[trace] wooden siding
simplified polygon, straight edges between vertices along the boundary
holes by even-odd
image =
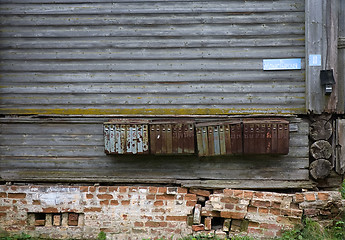
[[[176,183],[191,184],[190,180],[197,181],[216,181],[215,185],[232,181],[237,182],[237,187],[248,187],[248,182],[257,181],[250,188],[296,188],[309,181],[308,136],[308,123],[298,119],[290,119],[292,126],[290,133],[290,153],[286,155],[242,156],[206,157],[199,158],[195,156],[136,156],[130,155],[124,156],[108,155],[104,154],[103,125],[104,118],[62,119],[37,119],[27,118],[3,119],[1,124],[0,149],[0,176],[3,181],[37,181],[42,182],[46,181],[61,182],[101,182]],[[268,185],[264,182],[268,181],[273,185]]]
[[[0,8],[1,35],[0,40],[1,75],[0,82],[0,114],[40,114],[101,115],[124,114],[128,115],[157,114],[293,114],[306,113],[305,100],[304,0],[258,1],[188,1],[157,1],[149,0],[123,1],[100,0],[96,1],[82,0],[75,1],[61,0],[2,0]],[[282,71],[262,71],[262,60],[266,58],[302,58],[302,70]]]

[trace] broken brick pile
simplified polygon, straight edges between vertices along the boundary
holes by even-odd
[[[282,229],[292,228],[296,224],[301,223],[301,218],[305,216],[319,220],[322,224],[330,224],[333,219],[340,217],[345,204],[339,192],[334,191],[324,192],[303,192],[292,194],[228,189],[216,190],[189,189],[180,187],[132,186],[89,186],[45,185],[0,185],[0,232],[18,233],[24,232],[34,236],[58,238],[96,238],[100,231],[104,231],[109,239],[135,239],[167,237],[173,236],[177,238],[191,234],[216,234],[219,238],[239,234],[254,236],[259,238],[280,236]]]

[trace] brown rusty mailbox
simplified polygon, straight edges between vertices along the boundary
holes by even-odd
[[[126,119],[113,119],[108,122],[104,123],[104,135],[105,149],[105,153],[110,154],[149,154],[149,138],[148,136],[149,132],[149,128],[148,121],[144,120]]]
[[[208,122],[200,123],[196,124],[197,141],[198,153],[199,156],[211,156],[233,154],[242,154],[242,127],[240,121],[226,121],[224,122]]]
[[[256,119],[252,120],[243,120],[243,154],[288,154],[289,150],[289,122],[285,120],[279,119]]]
[[[194,125],[194,121],[172,120],[165,121],[154,121],[150,123],[150,154],[164,154],[168,155],[173,154],[195,154],[195,144]]]

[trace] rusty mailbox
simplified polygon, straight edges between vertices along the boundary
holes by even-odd
[[[196,124],[197,143],[198,153],[199,156],[214,156],[219,155],[238,154],[242,154],[242,129],[241,122],[237,121],[227,121],[223,122],[210,122],[200,123]]]
[[[194,123],[193,121],[175,120],[168,120],[166,121],[154,121],[150,123],[150,152],[157,155],[162,154],[170,155],[171,154],[195,154],[195,144]]]
[[[281,119],[253,119],[249,120],[243,120],[243,154],[288,154],[289,150],[289,122],[285,120]]]
[[[148,121],[144,120],[126,119],[113,119],[108,122],[104,123],[104,135],[105,149],[105,153],[110,154],[149,154],[149,128]]]

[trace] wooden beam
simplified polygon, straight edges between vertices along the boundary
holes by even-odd
[[[338,90],[336,83],[333,87],[333,91],[331,95],[325,95],[325,91],[320,82],[320,70],[333,69],[334,71],[335,80],[337,80],[338,29],[338,18],[339,0],[325,1],[327,0],[306,0],[306,17],[306,79],[307,87],[306,91],[307,97],[307,111],[319,114],[323,112],[337,112]],[[316,61],[318,55],[321,57],[321,61]]]

